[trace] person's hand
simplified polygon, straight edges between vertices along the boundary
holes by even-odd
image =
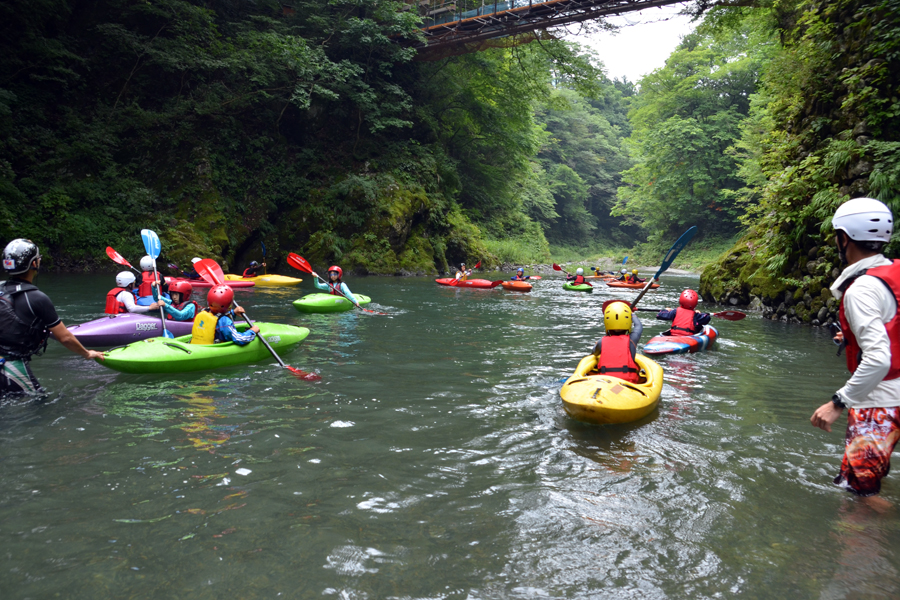
[[[254,326],[251,326],[250,330],[258,334],[260,331],[259,327],[256,325],[252,325]]]
[[[156,310],[160,307],[160,303],[158,302],[154,302],[148,306],[151,311]]]
[[[314,271],[312,271],[311,274],[316,278],[320,278],[318,274]]]
[[[245,312],[244,308],[239,306],[239,307],[234,308],[234,310],[233,312],[237,315],[241,315],[245,313]]]
[[[259,265],[264,267],[268,265],[264,262]]]
[[[91,360],[96,359],[105,360],[105,354],[101,352],[93,350],[87,350],[88,354],[85,358]]]
[[[827,432],[831,432],[831,426],[838,418],[842,414],[842,409],[838,408],[833,402],[829,401],[821,406],[815,411],[810,420],[812,425],[821,429]]]
[[[843,332],[840,330],[834,335],[833,340],[836,344],[841,344],[844,340]]]

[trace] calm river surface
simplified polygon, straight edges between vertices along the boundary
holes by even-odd
[[[600,304],[614,295],[601,289],[592,295],[562,291],[560,279],[543,279],[531,294],[438,287],[430,278],[349,278],[346,282],[392,318],[356,314],[300,315],[289,303],[313,287],[307,278],[299,291],[257,289],[236,294],[252,318],[308,326],[312,334],[284,362],[322,375],[321,383],[303,382],[270,363],[173,376],[123,375],[84,360],[55,344],[31,365],[50,395],[44,402],[5,402],[0,409],[0,591],[1,598],[404,598],[900,598],[900,474],[887,476],[881,496],[894,507],[878,509],[830,485],[841,459],[845,418],[830,435],[809,426],[809,416],[845,381],[845,366],[824,330],[765,321],[755,314],[740,322],[716,321],[721,337],[714,352],[661,359],[666,383],[658,412],[627,426],[587,426],[569,419],[560,407],[559,386],[602,333]],[[112,276],[62,276],[43,273],[36,280],[69,325],[99,317]],[[673,306],[683,286],[697,287],[697,277],[665,275],[662,289],[645,295],[645,307]],[[666,326],[645,317],[645,340]]]

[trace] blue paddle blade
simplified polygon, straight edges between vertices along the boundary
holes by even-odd
[[[159,255],[161,251],[161,244],[158,236],[154,231],[147,229],[141,229],[141,235],[145,250],[150,257],[155,260]]]
[[[260,242],[262,249],[262,254],[264,259],[265,259],[266,253],[266,248],[263,242],[261,240]]]
[[[175,337],[173,333],[169,330],[168,329],[164,330],[164,337],[171,339],[174,339]]]
[[[623,260],[622,266],[623,264],[623,267],[626,263],[628,259],[628,256],[625,256]]]
[[[697,226],[692,226],[676,241],[667,253],[661,265],[654,278],[658,280],[662,273],[666,271],[680,252],[691,240],[697,232]]]

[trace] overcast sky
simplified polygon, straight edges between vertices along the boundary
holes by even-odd
[[[565,39],[593,48],[598,54],[606,67],[607,75],[612,79],[626,77],[632,82],[636,82],[643,76],[664,65],[667,58],[680,42],[682,37],[692,31],[695,25],[690,22],[690,17],[677,15],[682,7],[677,5],[659,8],[653,8],[631,13],[618,17],[609,17],[609,22],[622,26],[617,34],[605,32],[589,35],[566,35]]]

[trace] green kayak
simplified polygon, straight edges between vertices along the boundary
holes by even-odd
[[[160,337],[150,338],[107,351],[104,360],[96,360],[103,366],[126,373],[170,373],[196,371],[270,360],[275,360],[263,343],[257,339],[244,346],[229,342],[207,345],[190,344],[191,334],[171,339]],[[304,340],[310,332],[307,328],[271,323],[257,322],[260,332],[276,351],[290,349]],[[235,325],[239,331],[245,331],[248,326],[243,323]]]
[[[575,285],[567,282],[563,286],[563,290],[586,292],[593,292],[593,287],[587,284],[581,284]]]
[[[313,293],[305,296],[293,302],[293,306],[300,312],[307,313],[325,313],[344,312],[352,309],[354,305],[344,297],[325,293]],[[359,294],[353,294],[361,306],[371,303],[370,297]]]

